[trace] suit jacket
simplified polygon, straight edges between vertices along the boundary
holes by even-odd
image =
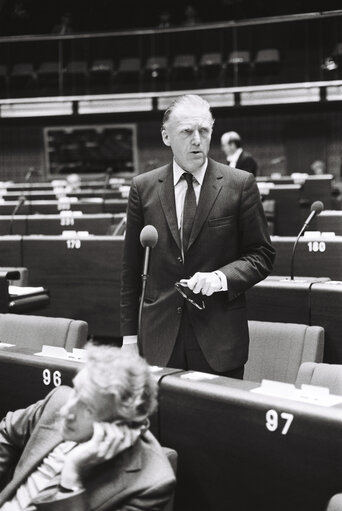
[[[133,446],[110,460],[89,470],[83,481],[87,494],[84,503],[92,510],[119,510],[123,511],[146,510],[161,510],[171,495],[175,480],[172,469],[159,444],[150,432],[145,432]],[[53,391],[43,400],[23,410],[8,413],[0,425],[0,479],[1,483],[0,506],[13,497],[18,488],[36,468],[47,454],[62,441],[56,414],[68,398],[71,391],[70,387],[59,387]],[[15,468],[11,481],[7,485],[6,476]],[[64,509],[74,509],[71,504]],[[65,502],[67,506],[68,498]]]
[[[236,163],[236,168],[247,171],[251,173],[252,173],[255,177],[257,173],[257,164],[255,160],[250,153],[247,152],[243,150],[240,155]]]
[[[197,339],[209,364],[215,371],[227,371],[241,366],[247,361],[249,341],[244,292],[270,273],[275,253],[271,245],[260,197],[254,177],[249,173],[233,169],[209,159],[187,252],[183,262],[175,206],[172,164],[157,169],[138,176],[132,181],[127,214],[127,226],[123,262],[121,303],[122,335],[133,335],[137,333],[137,322],[143,252],[139,239],[140,232],[145,225],[152,224],[158,230],[158,244],[152,249],[143,316],[142,350],[144,355],[151,364],[166,366],[170,358],[178,332],[183,307],[187,307]],[[209,272],[221,270],[227,278],[228,291],[215,293],[209,297],[205,297],[206,309],[200,312],[185,301],[174,287],[174,283],[182,278],[188,278],[196,272]]]

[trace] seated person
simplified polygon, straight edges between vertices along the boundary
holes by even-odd
[[[158,442],[148,430],[148,416],[155,410],[157,390],[148,366],[142,358],[129,356],[117,348],[88,345],[86,365],[74,378],[74,389],[64,386],[55,388],[45,399],[34,404],[25,409],[7,413],[0,425],[0,511],[34,511],[42,506],[46,509],[54,509],[54,505],[63,503],[63,510],[146,510],[153,511],[162,510],[172,493],[175,481],[173,471]]]

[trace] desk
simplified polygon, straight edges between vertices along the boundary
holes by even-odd
[[[338,406],[327,408],[290,400],[254,394],[249,391],[257,384],[225,378],[199,381],[184,380],[184,374],[166,376],[161,383],[159,396],[160,434],[161,443],[177,450],[178,458],[176,501],[175,511],[225,511],[229,509],[241,511],[259,510],[266,511],[323,511],[328,500],[335,493],[342,490],[342,409]],[[266,413],[270,410],[276,410],[279,426],[272,432],[266,426]],[[287,420],[279,415],[284,412],[293,415],[293,421],[286,434],[281,434]]]
[[[321,279],[313,277],[299,278],[292,281],[287,278],[281,276],[268,278],[260,282],[248,290],[246,294],[248,320],[294,323],[323,326],[321,323],[312,323],[311,316],[311,289],[314,283],[328,279]]]
[[[119,315],[121,264],[123,245],[123,236],[85,236],[71,239],[60,236],[33,236],[23,236],[23,260],[30,273],[30,286],[43,286],[50,290],[50,305],[42,311],[43,315],[76,319],[82,319],[88,323],[90,335],[95,335],[99,337],[120,337]]]
[[[294,276],[328,277],[333,280],[342,280],[342,236],[336,236],[332,238],[326,238],[318,236],[308,238],[302,237],[299,242],[296,251],[294,267]],[[284,237],[272,236],[271,239],[276,252],[276,256],[272,274],[275,275],[289,275],[290,271],[290,263],[292,250],[296,237]]]
[[[275,200],[275,222],[274,233],[280,236],[286,236],[295,235],[299,232],[301,225],[300,197],[301,193],[301,185],[277,185],[267,186],[269,183],[263,184],[259,183],[259,190],[263,200]]]
[[[83,362],[72,360],[67,360],[48,357],[36,356],[32,350],[28,349],[12,347],[6,348],[1,348],[0,342],[0,387],[7,392],[1,392],[0,399],[0,419],[9,411],[24,408],[37,401],[44,398],[53,388],[62,384],[72,386],[72,381],[75,375],[83,366]],[[153,377],[157,383],[161,382],[165,376],[178,373],[179,370],[168,368],[161,368],[153,367]],[[159,436],[159,421],[157,413],[151,417],[151,431],[157,436]]]
[[[335,234],[341,236],[342,234],[342,211],[332,211],[326,210],[321,212],[321,214],[316,218],[316,222],[315,227],[318,230],[322,232],[335,232]]]

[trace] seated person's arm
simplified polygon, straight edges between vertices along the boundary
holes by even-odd
[[[2,489],[9,481],[15,468],[17,462],[36,424],[40,417],[45,405],[52,393],[45,400],[41,400],[26,408],[7,413],[0,423],[0,488]]]

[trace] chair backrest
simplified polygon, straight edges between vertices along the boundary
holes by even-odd
[[[291,383],[295,383],[298,371],[301,364],[305,362],[321,362],[323,358],[324,338],[324,329],[321,327],[287,323],[279,323],[252,321],[248,321],[250,338],[249,357],[245,367],[244,379],[259,382],[263,379],[267,379]]]
[[[118,72],[139,72],[141,68],[141,60],[138,58],[132,57],[128,57],[130,58],[125,58],[121,59],[118,68]]]
[[[269,48],[267,49],[263,49],[258,51],[256,55],[255,62],[258,63],[280,62],[279,50],[274,48]]]
[[[229,54],[228,63],[231,64],[238,64],[238,65],[242,64],[246,64],[250,63],[250,52],[248,51],[233,51]]]
[[[87,323],[83,321],[64,318],[55,318],[39,316],[21,315],[6,313],[8,314],[0,314],[0,342],[14,344],[18,347],[25,347],[40,350],[44,344],[52,346],[63,347],[69,351],[75,348],[82,348],[87,341],[88,327]]]
[[[195,56],[191,54],[181,54],[176,56],[173,63],[173,67],[176,68],[194,68],[196,67],[196,63]]]
[[[167,58],[165,57],[150,57],[149,59],[148,57],[145,67],[146,70],[167,69]]]
[[[221,66],[222,64],[222,57],[221,53],[220,53],[214,52],[216,53],[206,53],[202,55],[200,62],[200,66]]]
[[[303,384],[315,385],[329,388],[330,392],[333,394],[342,395],[342,365],[338,364],[332,364],[309,362],[305,362],[300,366],[296,381],[296,386],[300,387]]]
[[[173,449],[165,447],[163,447],[164,454],[166,455],[175,474],[176,476],[177,472],[178,456],[177,452]],[[163,510],[164,511],[173,511],[174,503],[174,493],[172,496],[165,506]]]

